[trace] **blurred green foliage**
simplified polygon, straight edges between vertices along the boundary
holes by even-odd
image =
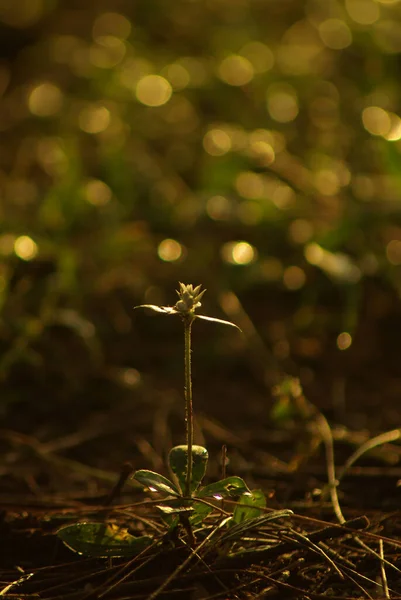
[[[123,0],[98,2],[94,0],[0,0],[0,304],[0,373],[3,389],[1,404],[41,397],[48,412],[50,396],[58,406],[82,396],[89,382],[112,371],[134,385],[137,369],[146,368],[133,320],[132,306],[141,303],[173,304],[177,280],[203,284],[218,298],[225,289],[258,297],[256,322],[279,360],[292,351],[279,341],[264,309],[288,296],[296,299],[291,325],[307,335],[297,352],[310,358],[319,354],[319,342],[312,341],[329,326],[337,334],[356,330],[362,284],[372,278],[400,290],[401,248],[401,134],[399,73],[401,46],[401,2],[394,0]],[[157,337],[162,326],[158,320],[152,339],[165,350],[168,343]],[[332,297],[329,317],[317,308]]]

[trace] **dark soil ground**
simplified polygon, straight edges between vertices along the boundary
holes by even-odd
[[[349,351],[341,353],[334,347],[335,334],[317,332],[315,339],[306,339],[286,326],[294,306],[281,304],[264,335],[265,347],[244,320],[245,312],[227,316],[239,319],[245,332],[244,352],[231,335],[226,343],[217,342],[212,359],[202,358],[203,326],[195,333],[200,351],[194,350],[194,383],[196,419],[196,442],[208,447],[210,458],[207,481],[217,480],[221,473],[221,447],[227,446],[228,460],[227,473],[242,476],[251,489],[260,488],[266,493],[269,510],[292,509],[292,520],[271,521],[247,535],[243,544],[249,551],[233,558],[226,556],[227,548],[217,544],[192,556],[184,531],[174,539],[168,539],[148,494],[129,481],[114,499],[109,497],[127,461],[132,469],[145,468],[165,473],[165,456],[172,445],[183,442],[183,410],[180,386],[180,362],[174,363],[181,341],[172,324],[168,339],[148,340],[141,349],[144,365],[140,376],[133,368],[124,373],[126,388],[115,403],[99,403],[97,409],[76,399],[63,410],[42,399],[42,404],[15,403],[8,413],[0,433],[1,460],[0,527],[0,596],[5,598],[44,599],[206,598],[401,598],[401,451],[397,432],[353,462],[336,488],[338,500],[346,523],[340,528],[328,485],[331,467],[335,466],[337,478],[348,458],[369,439],[400,426],[399,326],[401,314],[396,297],[372,284],[366,291],[358,328]],[[165,538],[161,547],[132,559],[84,558],[63,545],[55,534],[61,525],[85,521],[116,523],[137,534],[153,532]],[[279,423],[271,418],[272,388],[284,372],[301,377],[307,403]],[[101,397],[112,394],[116,374],[106,372],[91,384]],[[242,300],[250,314],[262,314],[254,296]],[[328,420],[335,456],[329,456],[323,416]]]

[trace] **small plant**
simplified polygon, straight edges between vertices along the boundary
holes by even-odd
[[[217,508],[224,517],[224,524],[237,525],[248,519],[257,519],[266,505],[265,495],[258,490],[251,492],[243,479],[237,476],[225,477],[221,480],[202,487],[202,482],[207,468],[208,456],[207,448],[193,444],[193,410],[191,360],[191,336],[193,323],[198,319],[213,322],[238,328],[235,323],[195,313],[201,306],[201,300],[206,290],[201,290],[201,286],[186,285],[180,282],[180,288],[177,292],[179,298],[174,306],[141,305],[135,308],[147,308],[166,315],[179,315],[184,325],[185,418],[186,444],[174,447],[169,451],[168,463],[171,479],[153,471],[142,469],[135,472],[132,478],[152,492],[158,492],[166,497],[157,504],[171,533],[180,523],[186,531],[190,546],[195,546],[196,542],[193,528],[203,525],[207,516]],[[124,530],[118,530],[102,523],[79,523],[61,528],[57,534],[71,549],[90,556],[126,556],[141,551],[152,543],[152,538],[145,536],[138,538],[131,536]],[[217,501],[234,498],[240,498],[232,515],[215,505]]]
[[[187,524],[198,521],[213,509],[213,505],[204,502],[206,498],[213,498],[221,500],[225,498],[246,495],[252,495],[246,484],[240,477],[232,476],[201,488],[201,483],[205,474],[208,460],[208,453],[206,448],[193,444],[193,408],[191,362],[191,343],[192,325],[196,319],[200,319],[234,327],[240,330],[234,323],[208,316],[197,314],[196,310],[201,307],[201,300],[206,290],[201,290],[201,286],[186,285],[180,282],[180,288],[177,292],[179,298],[175,306],[142,305],[136,308],[148,308],[154,311],[168,315],[178,315],[182,320],[184,327],[184,360],[185,382],[184,390],[185,400],[186,445],[175,446],[169,453],[169,466],[174,482],[152,471],[140,470],[133,475],[134,479],[142,484],[152,491],[158,491],[173,496],[173,501],[160,508],[165,512],[172,513],[181,513],[181,520],[184,524],[190,537],[194,538]],[[191,520],[183,518],[186,512],[194,512]]]

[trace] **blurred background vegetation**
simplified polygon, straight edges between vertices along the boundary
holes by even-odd
[[[145,432],[159,423],[153,447],[162,450],[170,433],[160,442],[166,415],[182,437],[182,330],[176,320],[132,311],[140,303],[174,304],[178,281],[206,286],[203,313],[240,322],[245,335],[200,322],[194,329],[194,383],[196,408],[230,427],[268,421],[271,404],[269,388],[284,371],[300,377],[309,396],[333,419],[355,428],[379,429],[399,425],[401,312],[399,306],[401,259],[401,106],[400,101],[401,1],[391,0],[0,0],[0,340],[1,416],[6,426],[47,439],[77,429],[81,422],[99,423],[99,437],[122,423],[145,446]]]

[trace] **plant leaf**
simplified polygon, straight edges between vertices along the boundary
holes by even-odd
[[[180,505],[176,507],[167,505],[157,505],[157,507],[163,514],[168,515],[175,515],[181,513],[191,513],[193,512],[193,508],[189,506],[184,506]]]
[[[113,524],[99,523],[91,523],[87,522],[64,526],[58,530],[57,535],[64,543],[67,547],[76,552],[87,557],[130,557],[136,555],[142,551],[153,542],[152,538],[148,536],[135,537],[129,534],[126,529],[121,528]]]
[[[202,502],[194,502],[193,507],[193,513],[191,517],[190,516],[190,521],[191,525],[196,526],[201,526],[204,520],[213,510],[213,506],[206,504]]]
[[[232,476],[211,484],[210,484],[201,489],[197,494],[197,497],[201,498],[212,497],[219,499],[238,496],[245,494],[252,494],[243,479],[237,476]]]
[[[172,495],[177,497],[181,496],[180,492],[174,483],[165,477],[155,472],[147,470],[137,470],[133,476],[133,478],[144,486],[148,488],[152,491],[157,491],[165,494]]]
[[[134,309],[141,308],[145,308],[150,309],[156,312],[166,314],[176,314],[177,311],[172,307],[167,306],[149,305],[145,304],[147,305],[141,305],[134,307]]]
[[[236,523],[241,523],[242,521],[252,519],[260,516],[261,510],[257,507],[266,508],[266,499],[264,493],[260,490],[255,490],[248,494],[243,494],[239,501],[239,505],[236,506],[233,513],[233,521]]]
[[[186,479],[188,454],[186,445],[180,445],[171,449],[168,458],[170,470],[176,478],[183,494],[186,486]],[[208,459],[208,452],[206,448],[198,445],[192,445],[192,468],[191,489],[191,493],[198,489],[206,471]]]
[[[216,318],[210,317],[203,315],[195,315],[195,318],[208,321],[215,322],[220,324],[227,325],[234,327],[240,331],[242,331],[237,325],[229,321],[223,320]]]

